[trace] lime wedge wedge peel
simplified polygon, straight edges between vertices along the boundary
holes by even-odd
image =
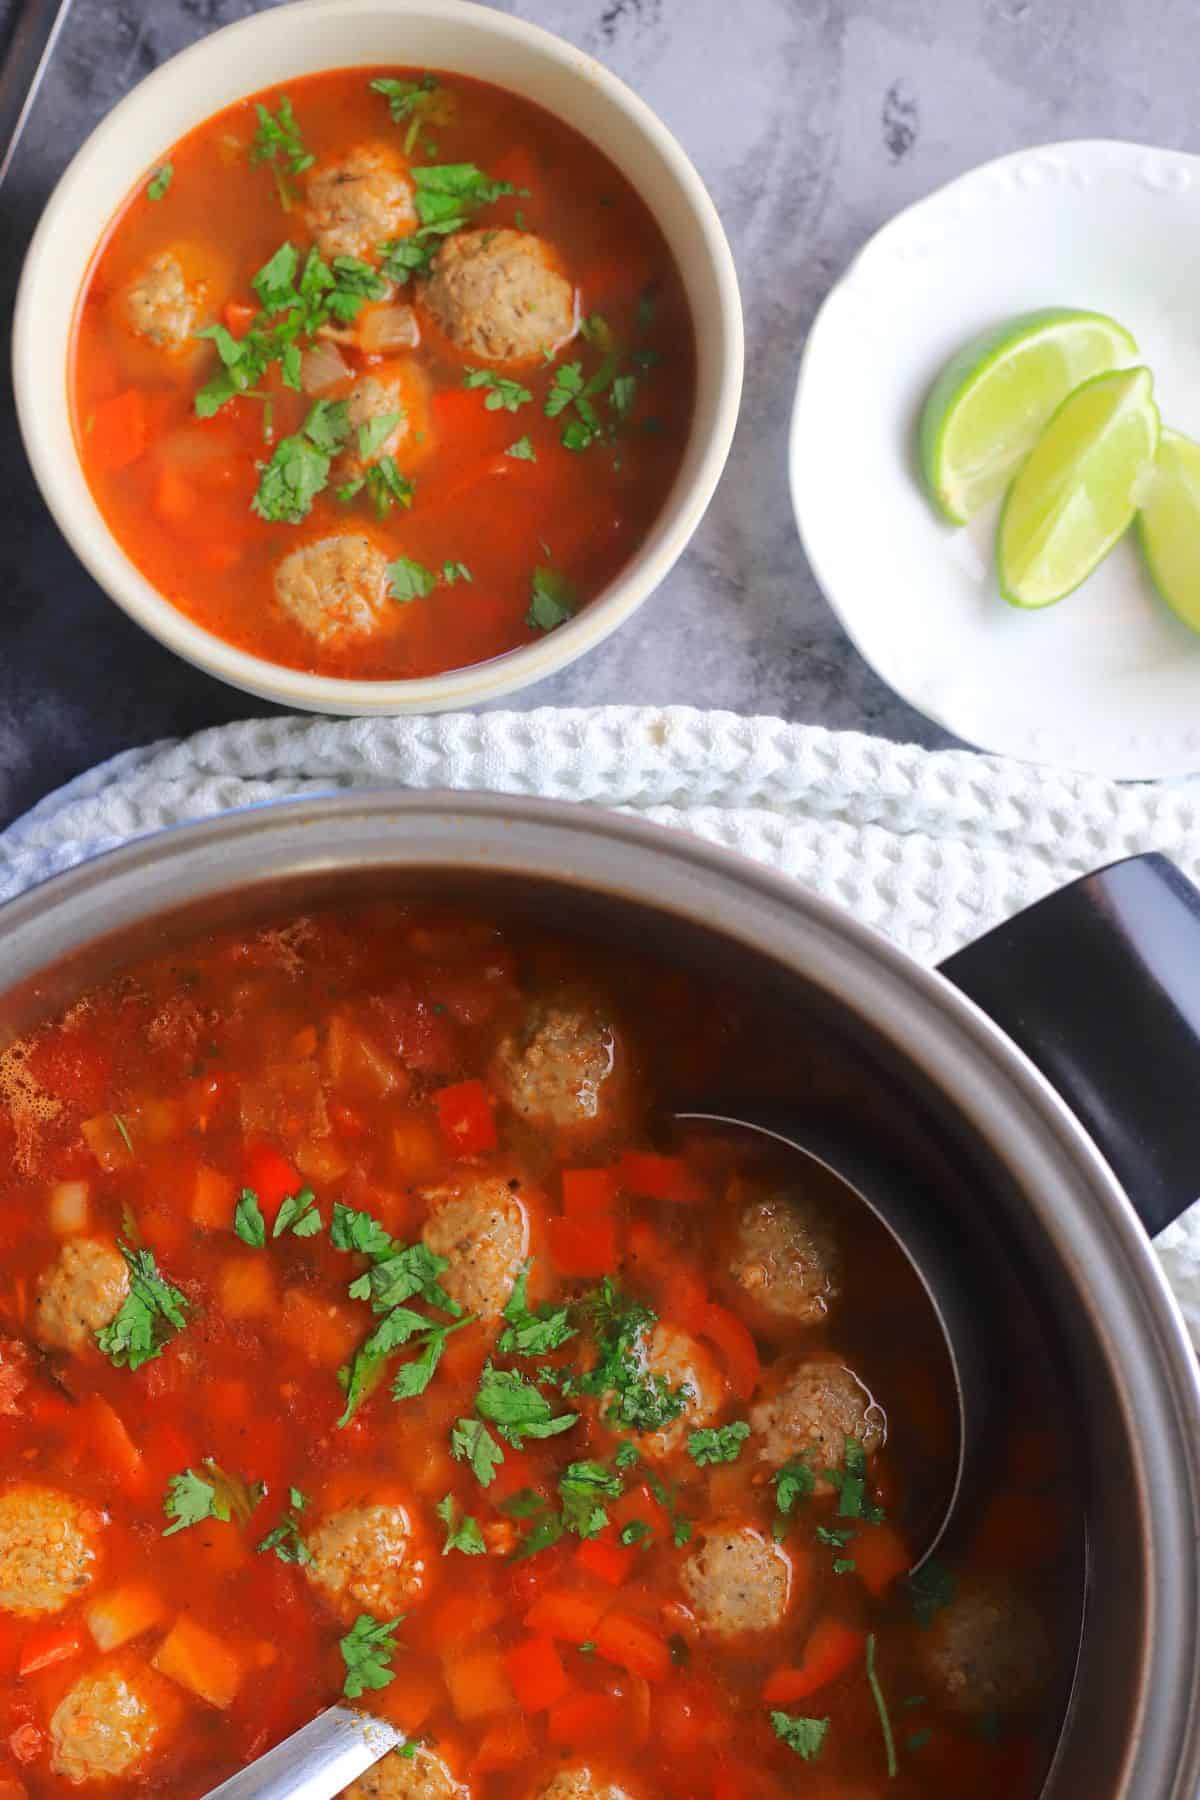
[[[1148,569],[1159,594],[1185,624],[1200,633],[1200,446],[1179,432],[1164,430],[1137,520],[1138,535]]]
[[[918,427],[918,451],[923,481],[936,508],[949,522],[961,525],[987,501],[1000,494],[1037,441],[1039,434],[1073,389],[1093,377],[1133,360],[1138,355],[1135,339],[1110,317],[1099,313],[1051,307],[1019,315],[972,338],[945,366],[926,398]]]
[[[1148,486],[1159,442],[1159,419],[1150,371],[1143,367],[1096,375],[1069,394],[1052,417],[1007,493],[997,533],[997,570],[1002,596],[1014,606],[1037,609],[1059,601],[1081,584],[1130,525]]]

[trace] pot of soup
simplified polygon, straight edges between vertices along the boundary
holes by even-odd
[[[1118,865],[931,973],[794,884],[693,839],[585,808],[491,796],[379,794],[300,801],[183,828],[99,858],[5,907],[0,1121],[0,1795],[27,1800],[92,1790],[199,1797],[341,1695],[388,1719],[408,1740],[349,1791],[353,1800],[692,1800],[951,1796],[1185,1800],[1200,1780],[1197,1686],[1200,1389],[1188,1340],[1134,1207],[1144,1198],[1157,1226],[1196,1191],[1186,1109],[1193,1055],[1189,888],[1154,860]],[[737,1110],[784,1099],[860,1138],[924,1195],[977,1306],[993,1372],[982,1473],[954,1538],[926,1559],[957,1459],[955,1397],[923,1289],[864,1207],[731,1136],[679,1126],[690,1105],[713,1094]],[[1112,1162],[1032,1061],[1042,1057]],[[1007,1036],[960,987],[1006,1009]]]

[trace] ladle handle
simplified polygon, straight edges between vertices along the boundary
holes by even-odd
[[[1200,892],[1167,857],[1153,852],[1114,863],[1036,903],[942,963],[941,972],[980,1006],[1037,1065],[1079,1118],[1113,1168],[1150,1234],[1154,1236],[1200,1196]]]

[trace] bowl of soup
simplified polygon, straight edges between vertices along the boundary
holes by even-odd
[[[395,1724],[408,1743],[347,1792],[352,1800],[727,1800],[1069,1797],[1183,1800],[1195,1790],[1197,1375],[1147,1243],[1110,1172],[1033,1067],[952,987],[794,886],[686,836],[544,802],[384,794],[299,802],[166,833],[67,874],[7,907],[0,1038],[0,1781],[11,1800],[154,1792],[194,1800],[342,1694]],[[984,1481],[953,1542],[921,1561],[954,1469],[955,1406],[923,1289],[855,1197],[677,1118],[706,1093],[729,1107],[786,1096],[886,1154],[956,1226],[987,1306],[996,1377]]]
[[[344,713],[435,709],[492,699],[555,671],[608,634],[661,583],[701,518],[728,452],[741,388],[742,328],[734,264],[715,210],[692,164],[653,112],[596,61],[542,30],[483,7],[402,0],[307,0],[249,18],[196,44],[142,82],[91,135],[52,196],[26,259],[13,334],[18,417],[37,481],[62,530],[107,594],[170,648],[224,681],[288,705]]]

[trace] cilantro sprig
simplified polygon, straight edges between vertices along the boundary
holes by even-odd
[[[468,367],[464,370],[463,385],[470,390],[485,390],[484,408],[492,412],[503,410],[515,414],[520,407],[532,401],[532,392],[520,382],[487,369]]]
[[[468,1555],[486,1555],[486,1546],[481,1529],[476,1519],[468,1514],[460,1516],[453,1496],[449,1493],[435,1506],[435,1512],[447,1527],[442,1552],[444,1556],[455,1550]]]
[[[390,1621],[378,1621],[369,1614],[360,1614],[349,1632],[340,1639],[339,1648],[346,1671],[342,1693],[348,1698],[358,1698],[366,1691],[377,1691],[389,1685],[396,1675],[390,1663],[397,1647],[394,1642],[395,1633],[406,1615],[400,1615]]]
[[[129,1292],[112,1322],[97,1332],[96,1339],[99,1348],[115,1366],[135,1370],[159,1356],[166,1345],[188,1322],[190,1307],[184,1294],[164,1279],[158,1269],[153,1252],[147,1249],[132,1249],[120,1238],[117,1244],[129,1270]]]
[[[777,1737],[805,1762],[815,1761],[822,1749],[830,1726],[830,1719],[792,1715],[780,1710],[773,1710],[770,1714],[770,1721]]]
[[[259,1553],[273,1552],[283,1564],[305,1566],[312,1564],[313,1558],[303,1537],[300,1515],[307,1506],[307,1499],[300,1490],[293,1486],[289,1490],[289,1507],[282,1516],[279,1523],[257,1544]]]
[[[556,1307],[546,1302],[532,1312],[527,1305],[528,1264],[518,1275],[503,1313],[506,1323],[498,1341],[498,1350],[504,1354],[534,1357],[547,1354],[561,1347],[577,1335],[577,1330],[570,1322],[570,1308],[564,1305]]]
[[[595,1363],[563,1384],[564,1395],[578,1393],[607,1399],[603,1415],[607,1423],[639,1434],[659,1432],[679,1416],[692,1394],[686,1383],[673,1388],[663,1376],[646,1367],[645,1346],[647,1337],[657,1322],[657,1316],[647,1304],[622,1293],[610,1277],[605,1277],[583,1304],[597,1351]]]
[[[315,156],[306,149],[289,97],[281,94],[275,115],[261,102],[256,104],[257,128],[249,153],[251,167],[270,164],[280,204],[285,211],[289,211],[295,198],[287,176],[299,176],[315,163]]]
[[[529,1438],[540,1440],[561,1434],[577,1422],[579,1415],[573,1412],[556,1414],[552,1402],[535,1384],[519,1371],[497,1369],[490,1360],[484,1366],[476,1398],[476,1410],[480,1417],[494,1426],[501,1438],[517,1449]]]
[[[260,481],[251,503],[252,509],[267,522],[297,524],[309,514],[314,499],[327,485],[333,458],[344,444],[349,431],[346,401],[317,400],[298,432],[280,440],[267,464],[260,466]],[[280,1235],[278,1221],[273,1235]]]
[[[236,1522],[245,1525],[265,1494],[265,1485],[260,1482],[249,1484],[239,1477],[229,1475],[210,1457],[202,1462],[203,1475],[190,1467],[169,1481],[163,1504],[164,1513],[172,1522],[161,1534],[166,1537],[211,1518],[224,1523]]]
[[[264,1248],[266,1241],[266,1227],[259,1200],[255,1191],[249,1188],[243,1188],[235,1206],[234,1217],[234,1232],[242,1241],[252,1248]]]
[[[562,573],[550,565],[540,565],[535,568],[531,579],[530,604],[524,622],[530,629],[549,632],[573,617],[576,611],[577,593],[575,585]]]
[[[745,1421],[734,1421],[724,1426],[698,1429],[690,1433],[687,1442],[688,1453],[698,1467],[736,1462],[751,1429]]]

